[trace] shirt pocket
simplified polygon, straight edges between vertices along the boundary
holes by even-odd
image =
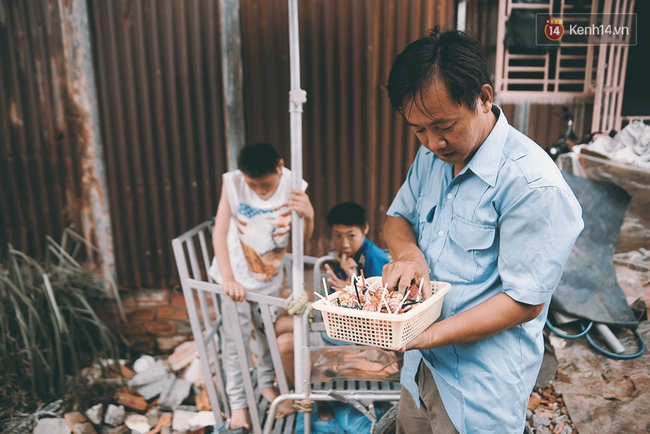
[[[426,243],[430,238],[433,227],[432,223],[437,205],[437,200],[428,196],[422,196],[418,198],[416,206],[417,214],[417,227],[415,232],[418,234],[418,242],[420,246]]]
[[[464,280],[471,282],[483,281],[492,274],[496,266],[497,254],[497,246],[495,242],[496,226],[475,223],[457,216],[453,216],[449,232],[450,241],[448,247],[447,259],[445,263],[448,271]]]

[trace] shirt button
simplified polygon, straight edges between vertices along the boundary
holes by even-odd
[[[438,234],[439,236],[443,236],[444,234],[444,232],[443,231],[439,231]]]
[[[448,199],[452,199],[453,196],[450,192],[447,196]]]

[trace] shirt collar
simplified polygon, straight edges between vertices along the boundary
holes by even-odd
[[[497,121],[490,133],[467,165],[467,169],[469,169],[489,185],[494,187],[503,156],[503,151],[508,134],[508,122],[501,108],[493,103],[493,111],[497,117]]]

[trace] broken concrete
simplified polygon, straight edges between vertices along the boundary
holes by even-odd
[[[173,413],[172,430],[180,432],[186,432],[191,429],[189,421],[198,414],[197,412],[182,410],[175,410]]]
[[[191,388],[193,384],[192,382],[182,379],[175,379],[171,387],[162,393],[159,400],[159,406],[162,411],[170,411],[176,409],[189,396]]]
[[[67,423],[65,419],[61,418],[46,418],[38,420],[38,421],[34,429],[33,434],[71,434],[71,430]]]
[[[126,416],[126,413],[124,407],[120,405],[119,407],[112,404],[108,405],[104,418],[104,423],[111,426],[116,427],[123,424]]]
[[[98,426],[102,424],[103,412],[103,404],[100,403],[90,408],[86,411],[86,416],[93,424],[98,425]]]

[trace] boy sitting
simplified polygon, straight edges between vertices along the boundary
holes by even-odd
[[[306,193],[307,183],[303,180],[302,190],[291,189],[291,172],[286,168],[275,148],[265,142],[245,146],[241,151],[238,158],[239,169],[223,174],[223,186],[216,216],[213,237],[215,257],[209,272],[216,282],[224,287],[226,293],[234,302],[245,302],[247,290],[278,297],[283,279],[282,260],[287,248],[291,231],[291,212],[296,211],[304,220],[304,236],[307,240],[312,234],[314,226],[314,210]],[[234,336],[232,327],[223,327],[223,365],[226,382],[226,390],[232,410],[230,428],[250,428],[245,390],[236,349],[236,340],[243,337]],[[252,328],[255,327],[258,344],[258,382],[261,394],[271,403],[280,393],[273,385],[275,375],[266,335],[262,330],[259,315],[252,315],[250,311],[257,312],[257,303],[236,303],[237,313],[242,328],[244,342],[250,342]],[[275,416],[281,418],[294,411],[289,401],[283,401]]]
[[[327,223],[331,230],[331,235],[335,247],[334,254],[336,261],[333,268],[325,264],[329,285],[342,289],[352,274],[358,275],[363,271],[365,277],[381,276],[383,268],[390,260],[386,252],[380,248],[366,237],[369,230],[365,209],[356,203],[346,202],[334,206],[328,213],[326,217]],[[282,361],[288,381],[293,385],[294,366],[293,319],[290,315],[280,317],[276,323],[275,328]],[[348,342],[332,339],[327,336],[326,332],[322,332],[320,345],[355,345]],[[313,290],[323,292],[319,287]],[[316,345],[312,340],[309,345]]]
[[[335,247],[334,255],[336,262],[333,268],[325,264],[329,284],[338,288],[342,288],[346,286],[352,274],[359,276],[362,270],[365,277],[381,276],[383,267],[390,261],[386,252],[378,247],[366,237],[369,230],[365,209],[354,202],[346,202],[334,206],[327,214],[327,223],[330,228]]]

